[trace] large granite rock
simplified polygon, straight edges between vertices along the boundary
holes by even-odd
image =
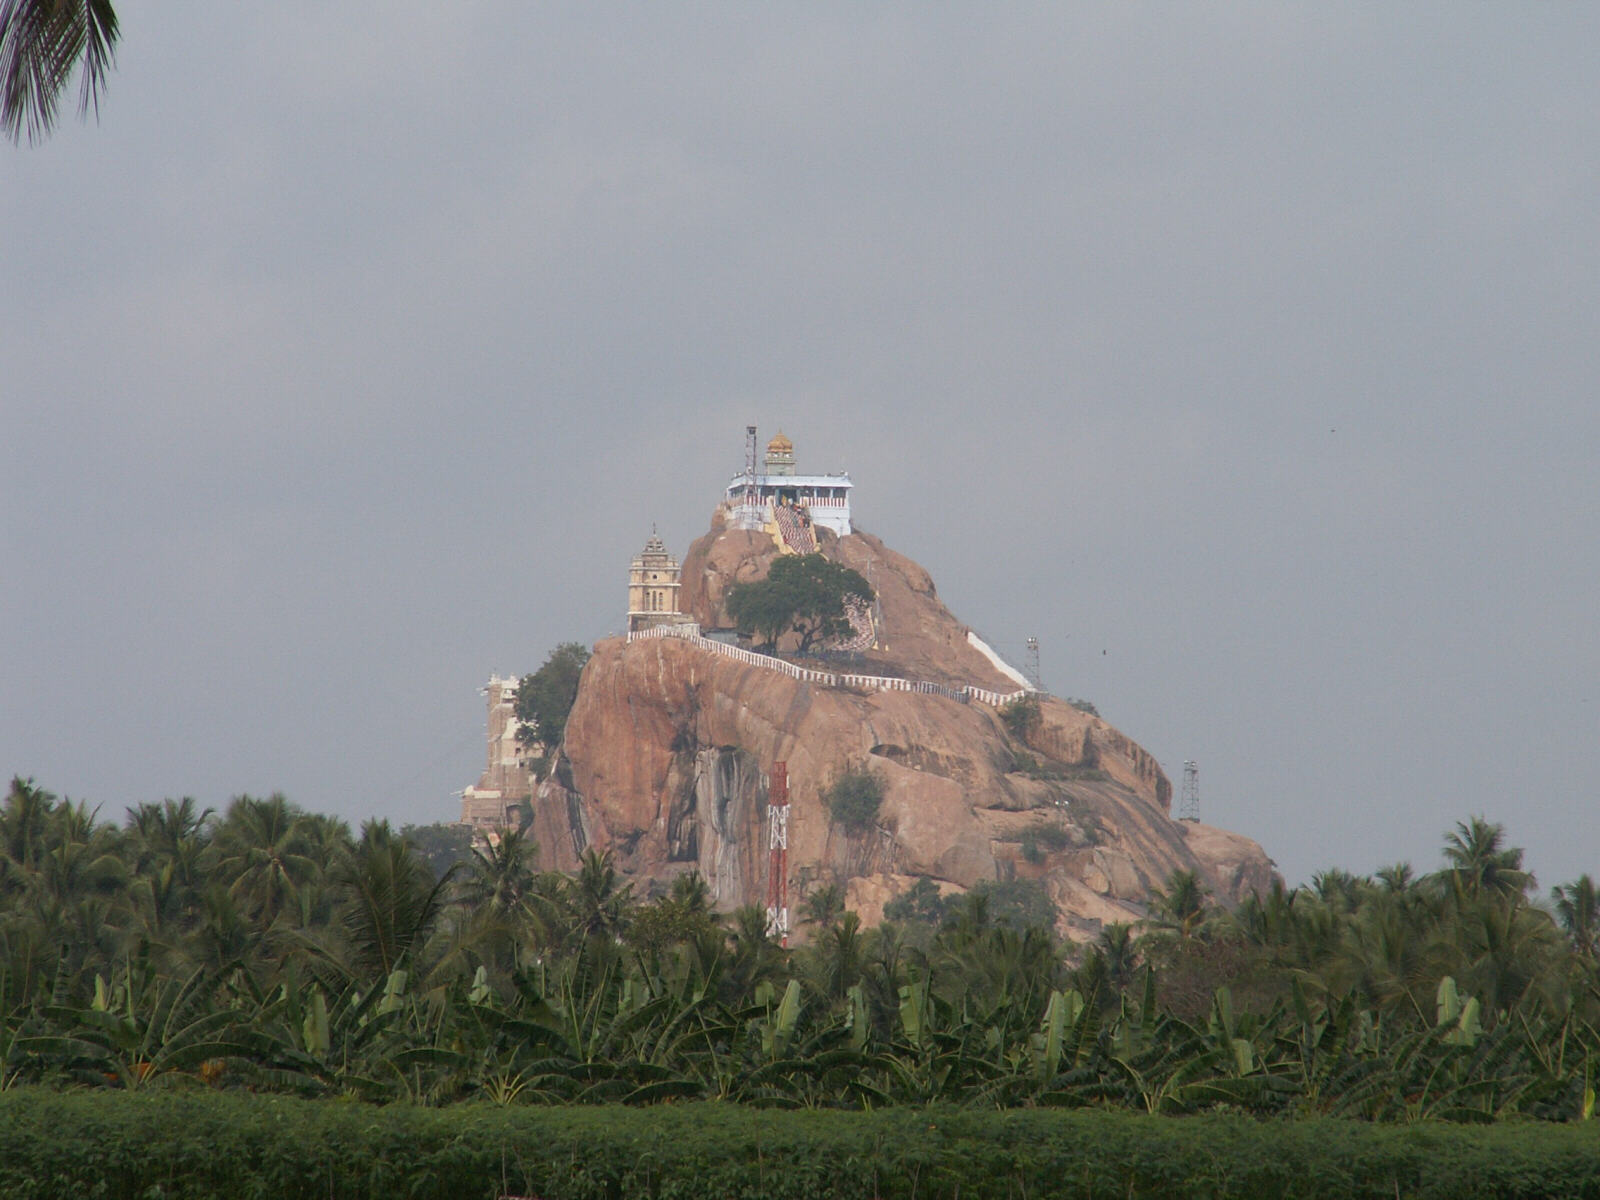
[[[1006,877],[1040,879],[1060,907],[1063,933],[1083,937],[1107,922],[1138,919],[1151,892],[1176,869],[1191,869],[1226,903],[1269,885],[1273,866],[1255,841],[1169,816],[1171,785],[1151,755],[1105,722],[1051,697],[1040,701],[1040,720],[1021,742],[992,707],[926,694],[857,690],[810,683],[672,637],[628,642],[619,637],[598,643],[568,721],[562,762],[534,799],[534,832],[549,864],[571,869],[586,846],[611,849],[622,868],[644,883],[696,868],[710,883],[719,908],[765,901],[768,865],[764,777],[775,760],[787,763],[791,807],[788,853],[791,907],[817,886],[837,881],[866,923],[878,921],[884,904],[927,874],[947,892]],[[883,673],[1009,691],[1016,686],[967,640],[966,629],[943,608],[925,571],[865,534],[824,541],[823,552],[869,574],[879,590],[887,649],[874,654]],[[685,557],[683,606],[709,628],[726,622],[723,598],[731,581],[761,577],[775,550],[761,534],[714,529]],[[824,792],[843,772],[866,766],[879,776],[885,796],[874,827],[851,835],[830,819]]]

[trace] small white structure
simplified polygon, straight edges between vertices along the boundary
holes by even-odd
[[[753,426],[747,428],[746,468],[734,476],[725,490],[724,504],[732,528],[759,530],[776,524],[776,510],[781,507],[794,508],[807,522],[828,529],[842,537],[851,534],[850,491],[853,485],[848,474],[796,475],[793,443],[781,431],[767,444],[763,470],[757,470],[754,453],[755,431]]]

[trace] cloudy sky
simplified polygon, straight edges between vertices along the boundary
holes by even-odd
[[[1258,838],[1293,883],[1324,867],[1437,866],[1443,832],[1472,813],[1503,822],[1545,887],[1600,868],[1600,402],[1600,11],[1585,5],[687,5],[119,0],[124,40],[97,125],[68,119],[45,145],[0,148],[0,768],[119,815],[138,800],[273,792],[350,819],[447,820],[481,765],[485,677],[536,668],[552,645],[621,628],[626,564],[653,526],[681,553],[741,460],[744,425],[791,434],[803,469],[851,471],[859,523],[928,567],[955,613],[1014,656],[1036,634],[1048,688],[1090,700],[1178,776],[1197,759],[1205,819]]]

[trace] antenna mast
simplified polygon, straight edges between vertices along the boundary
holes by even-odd
[[[1200,821],[1200,808],[1197,763],[1193,760],[1185,760],[1178,819],[1196,822]]]
[[[772,766],[768,799],[769,871],[767,899],[768,934],[780,939],[780,944],[786,947],[790,929],[787,899],[787,859],[789,807],[786,762],[776,761]]]
[[[1028,660],[1028,673],[1035,690],[1043,692],[1039,643],[1037,636],[1029,636],[1026,641]]]

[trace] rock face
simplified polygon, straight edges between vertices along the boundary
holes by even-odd
[[[883,616],[881,650],[868,653],[863,671],[1011,692],[1019,684],[998,671],[967,639],[967,629],[940,603],[932,578],[920,565],[884,545],[878,538],[859,530],[843,539],[819,527],[820,553],[865,575],[877,591]],[[759,532],[723,529],[720,510],[713,518],[712,530],[692,544],[682,567],[681,607],[707,630],[732,627],[726,607],[726,590],[734,583],[762,579],[777,551],[770,538]]]
[[[787,762],[789,783],[789,895],[792,909],[815,887],[838,882],[865,923],[878,921],[884,904],[927,874],[949,891],[999,879],[1038,879],[1059,906],[1062,933],[1089,937],[1102,923],[1138,919],[1151,892],[1176,869],[1194,870],[1214,895],[1229,902],[1270,883],[1273,865],[1254,841],[1224,831],[1170,819],[1171,785],[1151,755],[1102,720],[1053,698],[1041,698],[1038,722],[1019,739],[992,706],[935,695],[826,686],[718,654],[694,642],[668,637],[632,642],[617,637],[597,644],[568,721],[563,762],[534,801],[534,832],[549,864],[571,869],[586,846],[610,849],[625,872],[652,882],[695,868],[709,881],[719,908],[764,902],[768,882],[764,774],[775,760]],[[926,572],[867,534],[824,539],[822,552],[869,575],[880,593],[884,648],[860,671],[1012,692],[1017,687],[967,640],[966,629],[944,609]],[[731,582],[762,576],[776,549],[762,534],[716,529],[692,546],[683,566],[684,607],[708,629],[726,623],[724,597]],[[882,783],[883,801],[872,828],[854,835],[832,821],[824,794],[843,772],[868,767]]]

